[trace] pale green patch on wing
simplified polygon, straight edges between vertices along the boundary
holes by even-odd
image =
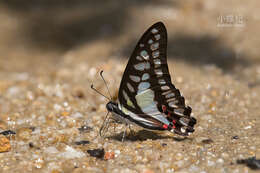
[[[152,104],[153,102],[154,104],[154,91],[150,90],[152,89],[148,89],[135,96],[137,103],[140,108],[143,108],[148,106]]]
[[[154,96],[154,91],[150,89],[148,89],[135,96],[138,106],[141,108],[144,113],[156,119],[165,124],[169,125],[169,122],[163,114],[157,109],[157,105],[155,101],[154,100],[155,94]]]
[[[122,111],[123,112],[126,114],[130,113],[129,112],[129,110],[123,106],[121,105],[120,104],[120,108]],[[129,99],[127,99],[127,105],[133,108],[135,108],[135,107],[131,100]]]
[[[135,107],[130,99],[127,100],[127,105],[131,107],[135,108]]]
[[[121,109],[123,113],[128,114],[129,113],[128,109],[127,109],[123,106],[121,106]]]

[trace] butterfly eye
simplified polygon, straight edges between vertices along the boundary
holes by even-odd
[[[113,110],[113,105],[110,101],[109,103],[107,103],[106,107],[109,112],[112,112]]]

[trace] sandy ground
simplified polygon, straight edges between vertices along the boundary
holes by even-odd
[[[260,96],[260,60],[259,56],[260,34],[260,21],[259,2],[255,0],[246,2],[234,0],[228,1],[199,0],[187,1],[155,1],[116,1],[98,2],[78,0],[69,2],[48,0],[36,2],[32,0],[23,2],[13,1],[0,2],[0,131],[9,130],[16,131],[16,135],[0,135],[0,151],[0,172],[49,172],[53,173],[110,172],[139,173],[204,172],[256,172],[243,165],[237,165],[236,160],[255,156],[260,159]],[[143,32],[156,21],[164,21],[168,31],[168,63],[173,82],[185,97],[187,104],[192,107],[194,116],[198,121],[193,134],[186,139],[173,134],[152,132],[133,126],[134,134],[128,133],[125,142],[121,142],[124,126],[117,124],[112,124],[105,139],[99,138],[98,133],[106,113],[107,100],[98,95],[89,88],[92,82],[101,92],[106,93],[106,89],[98,75],[102,68],[112,94],[116,98],[123,71],[132,51]],[[94,149],[104,149],[104,155],[99,153],[93,158],[88,151]],[[80,141],[89,141],[81,145]]]

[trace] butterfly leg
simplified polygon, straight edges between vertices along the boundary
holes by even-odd
[[[114,117],[112,115],[111,119],[113,124],[114,134],[116,130],[116,124],[121,124],[123,123],[119,121]]]
[[[130,130],[130,135],[133,136],[135,135],[135,132],[131,129],[131,125],[129,124],[128,126]]]
[[[124,139],[126,135],[127,129],[129,127],[128,124],[125,124],[125,127],[122,138],[122,142],[124,142]]]
[[[108,117],[109,113],[108,111],[101,127],[99,131],[100,136],[103,137],[107,130],[109,125],[110,118]]]

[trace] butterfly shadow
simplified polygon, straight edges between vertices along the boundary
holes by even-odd
[[[124,141],[129,141],[133,142],[138,141],[145,141],[149,139],[152,140],[169,139],[173,139],[175,141],[179,142],[187,140],[193,140],[192,138],[184,137],[173,137],[169,135],[165,136],[152,131],[146,130],[138,130],[140,131],[130,133],[126,135]],[[116,134],[108,137],[108,138],[113,140],[122,141],[123,133],[123,132]]]
[[[242,67],[247,67],[252,64],[247,60],[249,55],[246,55],[241,51],[231,47],[232,46],[226,45],[224,41],[217,37],[210,35],[206,34],[202,36],[194,36],[187,34],[178,33],[169,40],[168,45],[168,56],[178,60],[182,60],[194,65],[200,66],[207,65],[214,65],[219,68],[225,73],[237,72],[237,68]]]

